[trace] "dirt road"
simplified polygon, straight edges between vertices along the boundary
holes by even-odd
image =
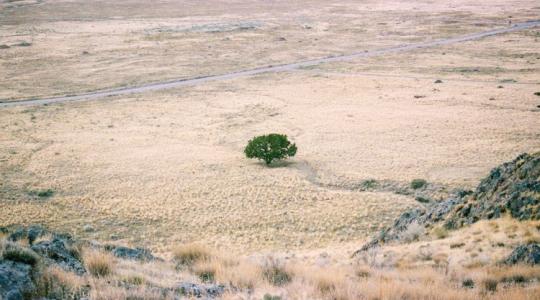
[[[0,108],[5,107],[25,105],[38,105],[72,101],[91,100],[105,97],[146,92],[199,84],[211,81],[224,80],[270,72],[279,72],[290,71],[302,67],[307,67],[317,65],[322,63],[344,61],[357,58],[377,56],[386,54],[439,46],[475,40],[487,37],[531,28],[540,26],[540,19],[522,23],[517,23],[509,27],[469,34],[456,37],[432,41],[403,45],[360,52],[344,55],[322,58],[275,66],[268,66],[247,70],[218,75],[212,75],[201,77],[181,79],[163,82],[159,82],[137,86],[106,90],[102,90],[76,95],[63,96],[39,99],[30,99],[11,101],[0,101]]]

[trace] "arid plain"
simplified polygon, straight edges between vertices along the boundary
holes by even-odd
[[[373,234],[388,225],[406,209],[425,205],[417,200],[422,194],[409,188],[412,179],[425,179],[429,184],[429,194],[437,202],[458,189],[472,189],[496,166],[523,153],[540,151],[540,82],[540,27],[466,42],[320,65],[284,72],[264,74],[170,89],[84,101],[0,108],[0,225],[28,225],[38,223],[88,239],[147,247],[167,257],[176,245],[196,242],[223,252],[255,257],[271,253],[303,257],[307,261],[323,252],[341,263]],[[216,74],[462,35],[540,18],[540,5],[535,1],[333,1],[290,2],[286,1],[161,1],[149,4],[144,1],[1,1],[0,7],[0,56],[0,101],[6,102],[86,92]],[[251,137],[270,132],[284,133],[299,146],[297,157],[269,167],[244,157],[243,148]],[[508,254],[511,248],[496,253],[498,258]]]

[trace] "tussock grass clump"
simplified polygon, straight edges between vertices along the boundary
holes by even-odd
[[[344,287],[346,280],[342,273],[341,273],[336,270],[315,270],[307,274],[310,278],[310,280],[320,295],[326,298],[327,297],[333,299],[346,299],[339,293],[345,289]]]
[[[190,267],[194,265],[195,263],[211,259],[213,256],[210,250],[205,247],[201,245],[192,243],[193,244],[187,244],[176,247],[173,251],[173,257],[177,264],[181,266],[185,266]]]
[[[482,282],[484,290],[488,292],[494,292],[497,290],[498,282],[497,280],[491,279],[486,279]]]
[[[438,226],[434,228],[433,228],[432,232],[433,236],[434,236],[438,239],[443,239],[449,236],[449,233],[447,229],[442,226]]]
[[[3,259],[19,262],[30,265],[34,266],[40,261],[40,257],[33,251],[31,249],[25,248],[14,243],[6,242],[2,254]]]
[[[291,282],[292,278],[292,272],[289,272],[277,259],[273,258],[269,258],[265,263],[262,268],[262,274],[265,279],[270,283],[275,286],[282,286]]]
[[[43,271],[43,273],[35,280],[36,288],[33,296],[35,297],[51,299],[81,299],[89,293],[88,288],[85,286],[83,278],[71,272],[67,272],[58,267],[49,267]]]
[[[253,289],[263,281],[262,275],[262,271],[259,265],[242,260],[224,267],[219,268],[216,277],[216,281],[222,283],[227,283],[232,286],[237,288],[246,289]]]
[[[90,274],[95,277],[105,277],[111,275],[114,271],[114,258],[110,254],[96,251],[92,251],[84,255],[84,259],[85,265]]]
[[[475,285],[473,279],[467,278],[462,281],[462,287],[467,288],[474,288]]]
[[[121,279],[122,282],[131,285],[140,286],[144,284],[146,281],[144,277],[139,275],[129,275],[122,278]]]

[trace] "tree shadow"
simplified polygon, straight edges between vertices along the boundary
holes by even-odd
[[[274,161],[268,165],[263,161],[259,161],[258,164],[268,168],[285,168],[295,164],[297,163],[293,161],[283,160],[276,160],[278,161]]]

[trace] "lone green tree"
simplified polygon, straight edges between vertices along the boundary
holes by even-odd
[[[247,158],[256,158],[264,161],[268,166],[273,160],[282,159],[289,157],[293,157],[297,151],[297,146],[289,141],[286,135],[272,133],[267,135],[258,136],[249,141],[244,151]]]

